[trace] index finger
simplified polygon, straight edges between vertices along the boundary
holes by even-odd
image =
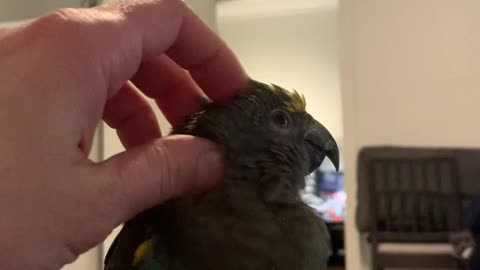
[[[124,40],[125,44],[133,45],[137,51],[131,50],[132,54],[127,52],[125,65],[121,66],[116,63],[110,67],[114,72],[110,73],[113,81],[112,85],[121,85],[133,76],[140,63],[151,58],[165,53],[179,65],[189,71],[198,86],[215,102],[224,102],[232,98],[236,91],[245,87],[247,83],[247,76],[238,60],[228,46],[181,1],[177,0],[151,0],[139,2],[125,1],[98,9],[109,10],[121,14],[123,21],[121,37],[128,40]],[[169,77],[163,77],[159,74],[160,78],[168,83]],[[129,50],[122,50],[123,54]],[[131,68],[132,64],[136,68]]]

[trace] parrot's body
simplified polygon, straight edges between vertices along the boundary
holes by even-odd
[[[218,143],[225,151],[225,172],[223,184],[203,194],[184,196],[142,213],[125,224],[108,253],[105,263],[106,270],[283,270],[325,270],[330,251],[329,236],[324,224],[313,211],[300,198],[299,189],[304,186],[304,177],[320,165],[326,155],[338,168],[338,149],[332,137],[326,129],[305,112],[305,99],[295,92],[291,93],[277,86],[272,86],[252,81],[251,88],[241,93],[229,104],[220,106],[210,105],[203,111],[190,117],[184,126],[173,129],[173,134],[189,134],[206,138]]]

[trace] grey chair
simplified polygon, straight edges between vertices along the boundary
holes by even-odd
[[[372,269],[378,270],[388,268],[436,268],[457,269],[458,265],[450,239],[452,234],[462,230],[462,199],[459,186],[458,168],[456,160],[452,158],[389,158],[384,157],[372,159],[364,165],[366,173],[366,183],[358,183],[368,185],[371,219],[369,238],[372,250]]]

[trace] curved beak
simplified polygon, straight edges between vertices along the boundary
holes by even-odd
[[[312,173],[316,169],[321,165],[325,157],[328,157],[335,167],[338,172],[339,168],[339,150],[337,145],[333,137],[327,129],[312,117],[310,123],[307,125],[305,135],[305,141],[309,157],[310,163],[308,169],[308,174]]]

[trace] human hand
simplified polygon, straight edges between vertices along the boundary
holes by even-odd
[[[62,9],[21,27],[0,30],[0,82],[0,145],[3,155],[0,166],[0,266],[4,269],[57,269],[75,259],[78,255],[101,242],[113,228],[142,210],[180,194],[213,186],[221,176],[221,158],[214,145],[204,140],[187,136],[176,136],[160,139],[161,134],[151,107],[134,89],[129,80],[148,96],[155,99],[168,120],[173,124],[179,123],[187,115],[199,109],[202,95],[206,95],[215,102],[227,101],[247,83],[247,76],[232,53],[220,39],[213,33],[179,0],[146,0],[137,2],[130,1],[88,9]],[[101,163],[92,163],[88,158],[95,128],[102,118],[115,129],[127,150]]]

